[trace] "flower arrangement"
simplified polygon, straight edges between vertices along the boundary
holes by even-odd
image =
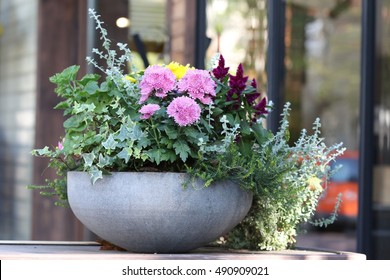
[[[272,104],[258,91],[256,81],[246,77],[241,63],[233,75],[221,55],[215,56],[208,71],[172,62],[166,65],[153,65],[142,71],[136,71],[131,62],[131,51],[123,44],[117,44],[123,55],[118,57],[117,52],[110,49],[110,41],[99,17],[94,11],[90,10],[91,16],[95,19],[103,44],[103,51],[94,48],[95,55],[107,62],[107,67],[102,67],[92,58],[86,59],[106,74],[104,78],[96,74],[88,74],[77,80],[78,66],[72,66],[51,77],[50,81],[57,85],[55,93],[64,100],[54,108],[64,110],[64,114],[68,117],[64,123],[65,135],[55,148],[34,149],[33,155],[50,158],[49,166],[56,169],[58,178],[54,180],[47,180],[47,186],[40,187],[42,194],[59,196],[59,204],[67,204],[66,173],[72,170],[88,171],[93,183],[113,171],[132,171],[185,172],[194,177],[203,179],[207,188],[214,180],[227,179],[235,181],[254,194],[253,205],[245,220],[227,236],[223,237],[219,242],[232,247],[259,250],[272,250],[283,249],[294,245],[299,225],[311,219],[327,179],[331,172],[328,164],[344,151],[340,143],[327,148],[320,136],[320,120],[314,122],[312,136],[303,130],[301,136],[292,147],[288,142],[288,127],[289,103],[285,106],[279,131],[275,134],[266,129],[263,121],[272,109]],[[336,212],[330,219],[313,221],[314,224],[325,225],[336,217]],[[129,64],[131,68],[129,74],[124,74]]]

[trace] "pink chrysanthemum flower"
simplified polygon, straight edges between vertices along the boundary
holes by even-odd
[[[201,109],[199,105],[190,97],[181,96],[176,98],[171,102],[167,108],[167,112],[170,117],[173,117],[175,122],[180,126],[186,126],[194,123],[200,119]]]
[[[212,99],[216,94],[215,90],[216,86],[215,82],[212,79],[208,71],[204,70],[195,69],[191,69],[186,72],[184,77],[180,80],[178,84],[178,88],[180,91],[187,92],[191,97],[195,99],[199,99],[203,104],[210,104],[212,101]]]
[[[139,85],[141,90],[141,97],[139,103],[145,102],[150,96],[153,92],[158,97],[162,98],[166,97],[168,92],[174,89],[175,85],[176,78],[174,74],[168,69],[164,67],[158,65],[149,66],[145,71],[144,75]]]
[[[160,109],[160,106],[156,104],[149,104],[142,106],[142,108],[138,111],[142,114],[140,118],[143,119],[149,119],[154,113]]]

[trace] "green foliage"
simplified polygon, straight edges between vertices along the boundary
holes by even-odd
[[[121,69],[126,68],[127,63],[131,63],[131,51],[123,44],[117,44],[123,53],[119,58],[116,51],[110,49],[111,42],[107,36],[107,32],[103,27],[98,15],[91,9],[90,14],[94,18],[101,37],[103,50],[96,49],[92,50],[98,57],[106,61],[107,65],[101,66],[93,59],[88,57],[87,61],[105,73],[105,79],[96,74],[88,74],[78,80],[79,66],[71,66],[49,78],[56,85],[55,93],[63,99],[55,108],[62,110],[67,118],[63,124],[65,131],[60,150],[57,146],[54,151],[47,149],[37,151],[36,155],[50,158],[51,167],[62,170],[60,176],[65,174],[62,163],[71,159],[75,162],[74,170],[82,170],[90,173],[92,182],[96,182],[106,173],[113,171],[139,171],[148,170],[186,172],[186,166],[191,166],[199,160],[199,150],[206,146],[212,146],[216,149],[224,149],[231,140],[232,128],[235,136],[242,135],[239,147],[242,153],[249,153],[258,135],[252,132],[250,128],[262,127],[260,123],[254,123],[253,118],[256,111],[246,100],[245,95],[256,93],[257,89],[250,85],[246,85],[241,98],[241,104],[232,110],[232,101],[227,101],[226,94],[230,90],[228,74],[222,81],[210,75],[217,85],[216,96],[211,104],[200,103],[201,116],[195,125],[179,126],[166,112],[167,105],[179,94],[176,89],[169,93],[164,99],[153,96],[149,97],[148,104],[159,104],[162,108],[154,113],[152,118],[142,118],[140,111],[143,105],[140,99],[140,83],[145,72],[132,69],[130,74],[124,74]],[[231,129],[228,123],[236,123]],[[189,67],[179,66],[187,70]],[[260,114],[257,119],[265,116]]]
[[[336,199],[334,210],[330,216],[331,217],[326,218],[322,218],[311,221],[310,222],[312,225],[322,227],[326,227],[331,224],[335,222],[337,218],[338,214],[337,210],[338,210],[342,201],[342,193],[338,193],[340,194],[337,197],[337,201]]]
[[[105,73],[104,78],[96,74],[90,74],[78,79],[79,66],[69,67],[51,77],[50,81],[56,85],[55,93],[63,99],[55,108],[63,111],[67,118],[63,125],[66,133],[56,148],[35,149],[32,155],[49,158],[49,167],[56,170],[59,179],[45,181],[48,186],[29,186],[40,190],[43,195],[58,195],[60,205],[67,204],[66,175],[69,170],[88,171],[93,183],[114,171],[161,171],[187,172],[193,177],[205,180],[205,187],[218,180],[232,180],[254,194],[253,205],[246,219],[228,235],[225,243],[232,247],[262,250],[281,249],[293,244],[297,226],[311,218],[314,213],[319,196],[323,190],[317,181],[326,180],[330,172],[328,163],[343,151],[340,144],[327,148],[319,134],[320,123],[318,119],[314,124],[314,135],[307,135],[305,130],[292,148],[288,143],[288,119],[289,105],[286,104],[279,132],[274,134],[263,127],[263,119],[272,106],[261,102],[253,81],[250,85],[242,72],[234,77],[226,75],[220,79],[208,72],[216,84],[216,92],[211,103],[200,103],[200,119],[191,125],[179,126],[167,113],[167,104],[180,94],[176,88],[163,98],[149,97],[148,104],[160,104],[161,108],[153,113],[152,117],[143,117],[140,111],[142,106],[140,85],[144,72],[131,69],[129,74],[123,74],[121,69],[131,61],[131,53],[124,44],[118,44],[123,53],[118,59],[115,51],[110,50],[110,41],[98,15],[91,11],[101,35],[103,51],[93,49],[94,53],[107,62],[106,67],[99,66],[91,57],[86,59]],[[242,83],[245,87],[240,91],[231,93],[231,89],[242,88]],[[314,222],[320,225],[329,222],[325,220]],[[218,66],[220,71],[225,66]]]
[[[289,104],[286,104],[279,132],[273,135],[264,131],[259,134],[263,135],[261,146],[253,147],[251,155],[247,157],[243,156],[232,142],[225,153],[222,149],[215,159],[206,158],[208,153],[204,154],[203,160],[199,161],[189,172],[204,179],[209,185],[215,180],[227,178],[238,182],[243,187],[252,191],[255,196],[250,211],[244,221],[226,236],[224,243],[230,247],[257,250],[279,250],[294,245],[299,225],[310,220],[313,216],[320,196],[324,189],[319,182],[327,180],[333,171],[329,169],[329,162],[333,160],[345,150],[338,144],[327,148],[320,136],[320,123],[317,119],[313,126],[314,134],[309,136],[303,129],[301,136],[293,147],[288,144],[288,118]],[[335,221],[340,200],[335,204],[335,211],[329,219],[316,220],[311,223],[317,226],[325,226]],[[210,165],[210,159],[214,164]]]

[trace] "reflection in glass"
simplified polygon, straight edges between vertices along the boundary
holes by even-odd
[[[128,7],[130,21],[129,30],[130,49],[135,50],[134,55],[134,62],[138,70],[139,69],[145,69],[149,64],[164,63],[169,63],[167,44],[168,37],[167,26],[167,0],[144,0],[140,1],[129,1],[129,9]]]
[[[386,207],[379,211],[389,211],[390,201],[390,78],[390,0],[379,0],[377,6],[376,41],[376,49],[375,74],[376,79],[375,84],[376,88],[375,92],[374,125],[374,135],[376,143],[375,147],[376,151],[375,155],[374,178],[373,187],[374,191],[373,196],[375,207]]]
[[[336,182],[357,182],[358,180],[358,163],[357,159],[350,159],[342,158],[337,160],[337,164],[336,162],[331,164],[331,167],[334,168],[339,165],[340,165],[340,169],[335,173],[333,175],[331,179],[331,181]]]
[[[252,78],[256,78],[259,86],[265,91],[266,80],[265,69],[266,53],[267,25],[266,0],[246,0],[242,1],[230,0],[207,0],[207,35],[211,40],[207,53],[206,62],[217,53],[221,53],[226,60],[226,64],[230,66],[232,71],[235,71],[240,62],[243,64],[246,73]]]
[[[358,150],[358,130],[360,71],[360,61],[361,1],[300,1],[288,1],[286,12],[286,79],[285,84],[286,100],[292,102],[292,116],[294,120],[292,128],[292,142],[297,138],[301,128],[310,129],[312,123],[318,115],[321,119],[323,126],[322,130],[326,142],[331,143],[342,141],[347,149]]]

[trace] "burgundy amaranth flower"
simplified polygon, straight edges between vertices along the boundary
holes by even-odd
[[[175,98],[168,106],[167,109],[167,114],[171,117],[173,117],[175,122],[180,126],[186,126],[194,123],[200,119],[201,110],[200,106],[196,103],[194,99],[184,96]]]
[[[251,86],[256,89],[257,87],[257,83],[256,79],[252,79]]]
[[[217,79],[221,80],[228,74],[229,68],[230,67],[225,67],[225,61],[222,55],[220,55],[219,59],[218,66],[212,70],[212,72]]]
[[[236,76],[230,75],[229,83],[230,89],[227,94],[227,101],[239,101],[240,99],[241,93],[245,90],[246,86],[246,81],[247,83],[248,78],[247,76],[243,76],[243,72],[244,73],[242,64],[240,63],[237,69]]]
[[[140,118],[143,119],[149,119],[154,113],[160,109],[160,106],[156,104],[149,104],[142,106],[142,108],[138,111],[142,114]]]
[[[260,102],[253,107],[255,111],[255,116],[253,118],[254,123],[258,118],[259,116],[264,115],[268,113],[268,111],[266,107],[267,103],[265,96]]]
[[[189,96],[194,99],[198,99],[204,104],[210,104],[212,101],[212,97],[215,97],[216,93],[215,88],[216,90],[216,85],[214,81],[211,77],[208,71],[204,70],[194,69],[189,69],[186,73],[178,83],[178,87],[179,91],[187,92]]]
[[[257,91],[257,83],[255,79],[253,79],[251,83],[251,85],[253,88],[253,92],[245,95],[246,101],[247,99],[248,104],[252,104],[256,99],[260,97],[261,94],[258,92]]]
[[[158,65],[149,66],[145,71],[144,75],[139,85],[141,89],[141,97],[139,103],[145,102],[150,96],[153,92],[158,97],[162,98],[166,97],[168,92],[174,89],[175,86],[176,78],[172,71],[164,67]]]

